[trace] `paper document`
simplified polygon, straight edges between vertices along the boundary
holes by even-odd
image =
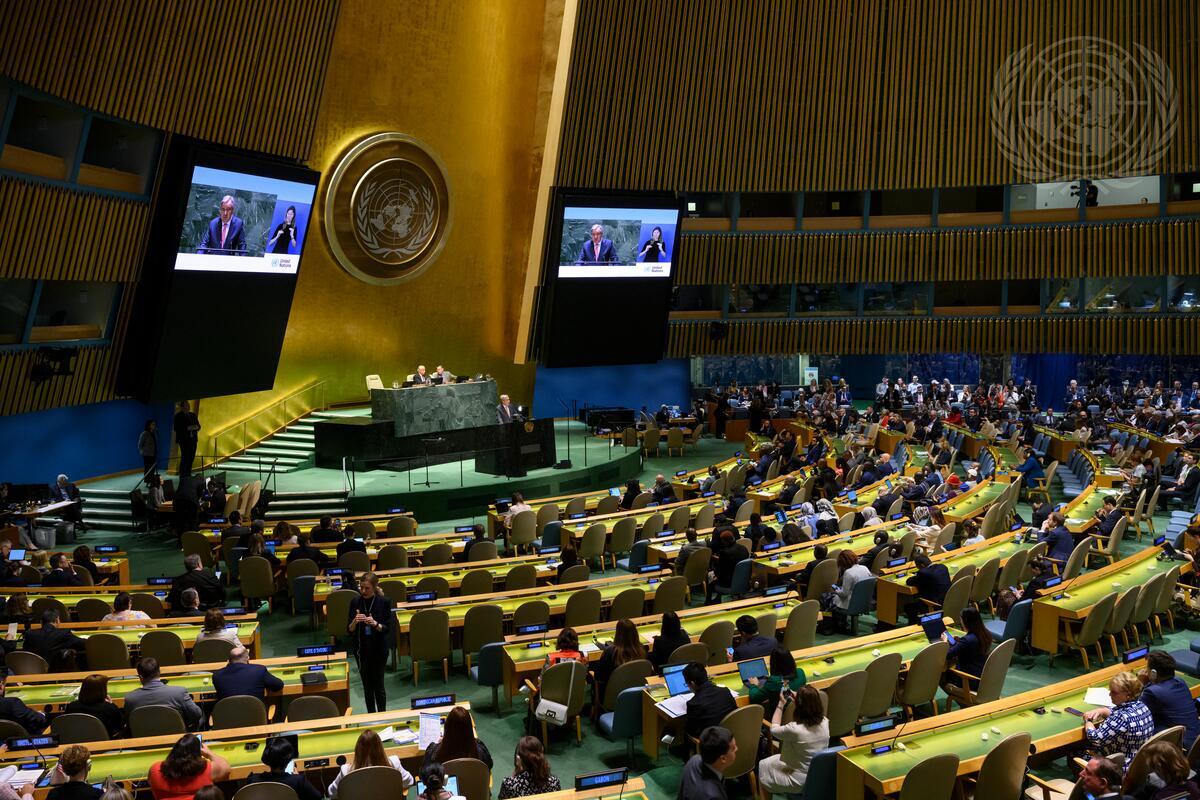
[[[395,729],[391,726],[386,727],[386,728],[379,732],[379,738],[384,741],[394,738],[395,734]]]
[[[1101,687],[1094,687],[1088,689],[1085,694],[1084,702],[1090,705],[1108,707],[1112,707],[1113,705],[1108,689]]]
[[[687,702],[693,697],[693,693],[686,692],[656,703],[656,706],[670,717],[675,718],[685,715]]]
[[[17,636],[18,628],[18,624],[15,622],[8,624],[7,634],[7,638],[11,640],[15,640]]]
[[[602,649],[597,644],[588,642],[581,645],[580,650],[584,655],[589,655],[594,652],[598,652]]]
[[[418,743],[421,750],[424,751],[429,745],[438,741],[442,738],[442,717],[438,714],[420,714],[419,719],[419,728]]]
[[[416,731],[407,727],[403,727],[395,730],[392,736],[392,740],[398,744],[407,744],[416,741],[418,736]]]

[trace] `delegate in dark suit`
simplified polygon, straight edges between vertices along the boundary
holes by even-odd
[[[264,699],[267,691],[280,692],[284,686],[283,681],[269,672],[266,667],[258,664],[238,662],[231,662],[226,666],[214,672],[212,677],[218,700],[231,696],[246,695]]]
[[[725,715],[737,708],[737,704],[727,688],[707,680],[686,704],[687,721],[686,730],[689,736],[698,736],[707,727],[719,724]]]
[[[907,580],[906,584],[915,588],[917,592],[917,601],[904,605],[910,624],[917,624],[917,616],[929,609],[919,601],[923,599],[940,605],[943,601],[951,583],[948,569],[945,565],[931,563],[927,556],[921,555],[915,560],[918,567],[917,572]]]
[[[38,655],[47,661],[53,671],[57,665],[61,665],[65,654],[73,650],[76,654],[84,652],[86,645],[85,641],[69,631],[54,626],[48,627],[44,626],[40,628],[29,629],[24,636],[23,649]]]
[[[611,239],[602,238],[598,244],[590,239],[582,244],[578,264],[591,263],[614,262],[618,260],[614,245]]]
[[[25,703],[18,698],[0,697],[0,720],[8,720],[19,725],[30,735],[40,734],[46,728],[47,720],[43,714],[27,707]]]
[[[181,605],[180,595],[183,591],[189,588],[196,590],[199,595],[201,606],[207,608],[221,605],[225,598],[225,591],[216,575],[206,569],[195,569],[175,578],[168,594],[168,603],[172,606]]]
[[[224,255],[244,255],[246,251],[245,231],[243,222],[238,216],[232,216],[228,224],[228,228],[225,233],[224,243],[222,246],[222,220],[218,216],[210,222],[197,252]]]

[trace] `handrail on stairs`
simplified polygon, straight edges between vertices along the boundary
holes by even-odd
[[[233,423],[219,430],[210,438],[212,452],[202,457],[201,469],[244,452],[250,447],[278,433],[310,413],[327,408],[325,393],[326,379],[319,379],[291,393],[238,422]],[[266,432],[251,441],[252,431],[256,430],[264,420],[269,420]],[[233,433],[233,445],[227,448],[222,446],[229,438]],[[282,424],[277,423],[282,418]]]

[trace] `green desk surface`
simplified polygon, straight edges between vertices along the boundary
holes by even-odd
[[[108,776],[120,781],[145,780],[152,765],[165,757],[170,748],[151,749],[96,753],[92,755],[91,777],[98,782]],[[333,760],[336,756],[352,754],[361,731],[369,727],[381,732],[389,724],[377,724],[303,733],[299,733],[299,749],[301,754],[296,767],[304,760],[327,757]],[[209,740],[221,732],[208,732],[205,737],[205,743],[212,752],[225,758],[234,770],[254,772],[266,770],[261,761],[263,737],[259,736],[233,741]],[[398,720],[390,725],[395,730],[406,729],[416,732],[419,722],[415,717],[410,720]],[[259,744],[254,750],[246,750],[245,745],[249,740]],[[48,759],[47,765],[50,769],[57,764],[57,759]],[[390,742],[385,742],[385,747],[396,747]]]
[[[655,514],[662,514],[664,518],[669,518],[672,513],[681,507],[688,507],[690,516],[694,517],[700,508],[707,504],[712,504],[719,513],[726,505],[720,497],[714,497],[694,499],[683,504],[672,504],[665,507],[649,507],[632,515],[639,528]],[[594,524],[602,524],[609,530],[619,520],[631,516],[627,513],[621,516],[610,516],[574,521],[569,524],[564,523],[562,529],[577,537],[582,536],[585,531]]]
[[[943,512],[948,514],[963,515],[971,513],[982,507],[991,503],[998,499],[1003,492],[1008,488],[1009,483],[989,482],[974,493],[961,499],[956,497],[941,507]]]
[[[469,568],[469,565],[461,565],[456,569],[433,571],[412,575],[389,575],[385,573],[379,575],[380,583],[397,582],[413,587],[421,580],[433,576],[445,578],[452,585],[460,581],[466,573],[474,571],[487,571],[495,577],[502,577],[515,566],[528,563],[534,565],[539,577],[555,574],[557,570],[557,560],[551,564],[538,558],[524,558],[501,565],[496,565],[489,567],[477,567]],[[334,591],[329,578],[320,578],[314,587],[314,599],[322,600]]]
[[[962,722],[900,738],[906,749],[873,756],[868,746],[842,751],[842,756],[880,782],[901,778],[922,760],[943,753],[955,753],[962,762],[984,756],[1008,735],[1028,730],[1034,741],[1048,738],[1082,728],[1082,720],[1064,711],[1056,713],[1052,710],[1072,707],[1085,711],[1093,708],[1082,701],[1087,689],[1078,690],[1047,696],[1026,704]],[[1180,674],[1190,687],[1196,685],[1200,680]],[[1046,713],[1038,714],[1032,709],[1045,706]],[[1000,733],[991,731],[994,726]],[[986,732],[987,740],[981,737]]]
[[[1014,536],[1006,534],[991,538],[987,545],[976,550],[942,559],[937,559],[936,563],[945,565],[952,576],[958,570],[969,565],[979,567],[996,557],[1004,561],[1020,550],[1029,550],[1038,544],[1036,537],[1032,535],[1017,543]],[[912,565],[898,572],[886,574],[885,578],[899,583],[913,574]]]
[[[565,606],[567,599],[574,590],[563,587],[541,593],[511,598],[500,596],[489,596],[471,597],[468,602],[434,606],[448,613],[451,624],[462,623],[468,610],[474,606],[482,604],[491,604],[500,606],[506,615],[511,615],[522,604],[533,601],[544,601],[550,605],[551,613]],[[623,591],[636,586],[644,588],[648,598],[652,596],[660,579],[630,575],[627,580],[619,580],[596,587],[581,587],[581,588],[599,588],[602,601],[610,602]],[[408,624],[416,610],[402,609],[395,613],[399,625],[403,626]]]
[[[1079,611],[1090,607],[1107,595],[1114,592],[1119,594],[1142,585],[1159,574],[1167,572],[1185,563],[1173,560],[1161,561],[1151,557],[1095,580],[1087,581],[1087,574],[1082,575],[1081,581],[1066,587],[1067,596],[1057,600],[1045,598],[1036,601],[1049,603],[1059,608],[1070,611]]]
[[[722,612],[681,617],[682,629],[695,639],[701,635],[706,628],[716,622],[723,621],[735,622],[738,617],[745,615],[757,616],[772,611],[776,612],[777,619],[785,618],[801,601],[793,596],[785,600],[774,598],[765,598],[761,604],[750,605]],[[529,647],[530,641],[508,645],[504,648],[510,660],[517,664],[533,661],[543,661],[547,653],[553,650],[552,643],[548,642],[538,647]],[[643,642],[649,644],[658,633],[658,625],[644,625],[640,631]],[[581,646],[585,654],[601,649],[592,640],[591,636],[584,634]],[[595,637],[601,640],[611,639],[611,633],[605,632]]]
[[[879,641],[864,645],[851,645],[836,651],[827,651],[822,656],[796,660],[797,668],[803,672],[808,682],[823,681],[837,678],[849,673],[862,670],[879,657],[898,652],[906,664],[930,643],[922,630],[917,630],[909,634],[884,641]],[[747,691],[737,670],[710,676],[714,683],[742,694]],[[665,685],[655,685],[647,690],[656,701],[663,699],[668,695]],[[826,660],[832,658],[832,663]]]
[[[919,469],[929,462],[930,455],[928,451],[924,449],[916,449],[910,447],[906,449],[907,458],[901,471],[906,471],[911,468]]]
[[[55,593],[54,587],[27,587],[28,599],[32,601],[41,598],[56,598],[69,609],[73,609],[82,599],[91,598],[103,600],[111,606],[115,599],[117,593],[100,591],[95,593]],[[150,593],[158,597],[165,603],[168,593],[164,590],[157,590]]]
[[[137,644],[144,635],[153,630],[169,630],[177,634],[186,645],[194,643],[198,634],[202,629],[202,625],[173,625],[168,627],[161,626],[150,628],[114,628],[102,630],[81,630],[75,629],[71,631],[81,638],[86,639],[91,635],[98,633],[108,633],[115,634],[128,645]],[[255,621],[238,623],[238,637],[243,643],[248,644],[252,641],[258,630],[259,623]],[[17,642],[23,641],[22,636],[18,635]]]
[[[1011,448],[1006,447],[992,446],[991,450],[995,459],[997,470],[1006,472],[1014,470],[1018,466],[1024,462]]]
[[[1064,510],[1066,516],[1066,524],[1069,529],[1076,530],[1084,526],[1092,521],[1096,512],[1102,508],[1104,499],[1110,492],[1094,488],[1089,486],[1078,499],[1077,503]]]
[[[813,547],[806,547],[795,551],[785,551],[755,558],[754,562],[756,567],[784,567],[807,564],[812,558]],[[835,539],[822,538],[822,543],[826,544],[831,554],[839,549],[868,549],[872,546],[876,529],[865,529],[855,534],[845,534]],[[896,540],[906,532],[901,528],[889,529],[889,534]]]
[[[81,684],[43,683],[34,685],[10,684],[6,692],[8,697],[17,697],[30,706],[67,703],[77,697]],[[182,686],[192,693],[207,694],[215,692],[212,681],[212,671],[204,671],[199,665],[196,672],[166,676],[166,682],[172,686]],[[112,678],[108,684],[108,695],[115,700],[119,700],[141,685],[136,675],[125,678]],[[309,665],[297,666],[274,667],[269,671],[289,686],[301,685],[301,675],[309,672]],[[323,671],[329,681],[346,680],[348,676],[348,663],[344,660],[328,662]]]

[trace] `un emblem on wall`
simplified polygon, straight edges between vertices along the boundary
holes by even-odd
[[[435,155],[417,140],[400,133],[384,133],[371,136],[353,145],[341,159],[332,174],[326,191],[325,226],[331,249],[342,267],[363,281],[379,285],[395,284],[416,276],[436,259],[444,244],[450,221],[450,198],[444,168]]]

